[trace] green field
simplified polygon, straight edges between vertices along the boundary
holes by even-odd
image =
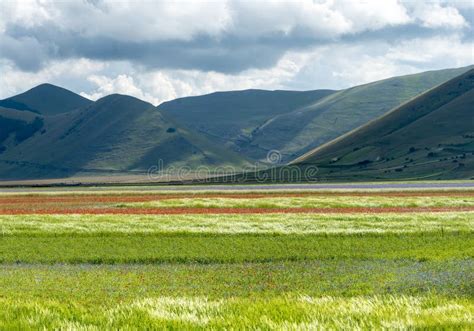
[[[0,329],[88,329],[257,329],[261,330],[362,329],[472,329],[474,325],[474,211],[388,213],[319,214],[315,213],[211,214],[220,207],[273,208],[338,207],[371,206],[376,208],[441,206],[472,207],[472,197],[469,192],[443,196],[334,196],[234,198],[225,197],[189,199],[189,196],[145,202],[109,203],[104,204],[137,209],[177,207],[181,208],[198,207],[211,208],[210,214],[178,215],[89,215],[80,213],[68,215],[0,215]],[[43,205],[58,198],[71,199],[71,194],[57,194],[16,195],[18,205],[29,209],[28,199],[44,198]],[[123,197],[125,191],[114,191],[116,197]],[[10,195],[0,199],[6,205]]]

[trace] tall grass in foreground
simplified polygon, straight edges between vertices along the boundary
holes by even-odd
[[[144,298],[128,303],[120,304],[112,308],[86,312],[76,305],[58,303],[54,301],[42,302],[34,301],[28,302],[0,299],[0,328],[34,329],[38,328],[59,329],[193,329],[277,329],[298,330],[321,329],[342,329],[346,330],[387,328],[391,329],[436,328],[451,329],[472,328],[474,320],[474,305],[470,301],[459,299],[450,299],[434,296],[420,297],[390,295],[378,296],[344,298],[338,297],[285,296],[271,299],[255,298],[250,299],[234,298],[211,300],[205,297],[166,297]]]

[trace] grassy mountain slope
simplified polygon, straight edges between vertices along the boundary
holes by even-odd
[[[278,117],[273,120],[254,134],[253,143],[265,147],[279,150],[285,156],[283,160],[289,161],[316,147],[321,145],[373,119],[378,117],[400,104],[431,88],[444,82],[468,70],[468,68],[460,68],[428,72],[412,75],[396,77],[340,91],[329,96],[313,104]]]
[[[21,111],[0,107],[0,154],[4,153],[8,150],[13,148],[31,137],[43,128],[44,121],[41,115],[28,111]]]
[[[0,105],[0,116],[7,118],[23,121],[25,121],[29,122],[33,120],[37,117],[41,117],[41,115],[30,111],[22,111],[15,109],[8,108],[2,107]]]
[[[39,178],[70,176],[80,173],[124,173],[145,172],[150,167],[159,164],[159,160],[163,160],[164,167],[185,165],[190,167],[227,165],[242,166],[247,164],[240,156],[217,146],[206,139],[196,135],[188,130],[179,128],[176,124],[167,119],[150,104],[131,97],[120,95],[110,95],[86,107],[60,115],[44,117],[44,133],[39,133],[0,155],[0,178],[6,179]]]
[[[398,107],[381,117],[337,139],[318,148],[295,160],[293,164],[303,167],[316,164],[319,168],[318,176],[322,178],[347,180],[345,179],[419,179],[423,178],[436,179],[467,178],[474,177],[474,69],[471,70],[449,81]]]
[[[71,111],[72,110],[89,105],[93,102],[85,98],[66,89],[49,84],[42,84],[23,93],[0,101],[0,106],[13,109],[29,111],[46,115],[54,115]]]
[[[327,90],[303,92],[275,91],[244,91],[216,93],[204,96],[178,99],[162,104],[158,108],[176,119],[180,123],[221,141],[234,150],[254,160],[264,160],[269,150],[279,150],[283,156],[282,161],[288,162],[310,150],[327,142],[381,115],[400,104],[435,86],[440,84],[468,70],[470,68],[459,68],[427,72],[392,78],[336,92]]]
[[[157,109],[173,118],[178,122],[190,128],[224,144],[239,152],[254,159],[263,159],[268,151],[257,146],[248,147],[252,144],[253,135],[262,126],[276,116],[287,113],[323,98],[335,92],[330,90],[321,90],[301,92],[291,91],[242,90],[244,91],[218,92],[202,96],[181,98],[161,104]]]

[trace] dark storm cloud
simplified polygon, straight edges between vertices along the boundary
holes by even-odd
[[[47,50],[34,38],[25,36],[19,39],[12,38],[11,36],[5,35],[0,35],[0,58],[5,58],[10,60],[16,64],[16,66],[25,71],[36,71],[40,69],[50,57]]]
[[[444,35],[448,36],[452,34],[452,31],[446,30],[436,30],[428,28],[413,23],[394,27],[386,27],[376,30],[372,30],[364,31],[356,35],[345,35],[340,38],[341,42],[349,43],[358,42],[385,41],[391,43],[396,43],[415,38],[427,38]]]
[[[250,68],[271,68],[288,49],[303,49],[327,42],[323,40],[313,37],[302,28],[297,28],[290,34],[273,33],[253,39],[244,39],[229,35],[224,35],[218,39],[204,35],[196,36],[191,40],[143,41],[137,42],[98,36],[90,37],[85,37],[73,31],[58,30],[54,25],[47,25],[32,29],[17,25],[9,25],[1,43],[7,46],[2,49],[2,56],[15,62],[17,66],[24,70],[34,71],[40,68],[51,59],[62,59],[82,57],[103,61],[126,60],[151,68],[184,69],[194,69],[206,71],[215,71],[227,73],[235,73]]]

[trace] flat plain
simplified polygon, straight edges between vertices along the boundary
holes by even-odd
[[[0,329],[290,329],[473,329],[474,323],[474,190],[470,188],[456,189],[340,190],[306,191],[302,190],[176,191],[107,188],[88,192],[78,189],[41,191],[33,189],[26,193],[4,190],[0,195]]]

